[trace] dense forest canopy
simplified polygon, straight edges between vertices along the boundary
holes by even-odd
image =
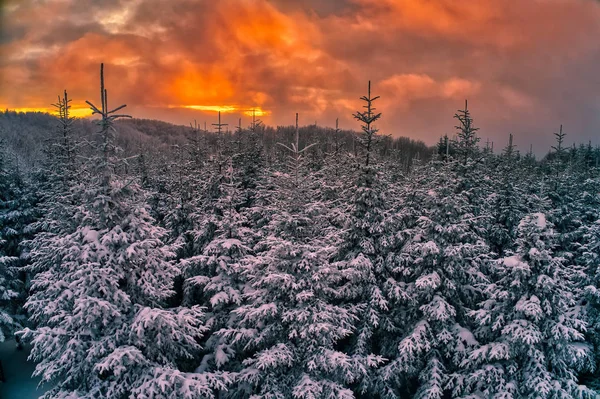
[[[57,115],[0,113],[0,341],[15,335],[32,344],[31,359],[37,363],[35,374],[50,387],[45,398],[476,398],[593,398],[599,388],[600,334],[600,150],[591,144],[565,145],[566,128],[557,131],[555,145],[543,160],[518,152],[510,135],[502,150],[484,144],[467,103],[455,113],[456,132],[431,149],[421,142],[381,135],[376,128],[381,115],[370,86],[355,114],[358,132],[313,126],[267,127],[254,118],[248,126],[182,127],[156,121],[131,119],[123,106],[112,108],[102,79],[100,103],[89,102],[98,119],[78,120],[69,115],[70,100],[65,92],[56,103]]]

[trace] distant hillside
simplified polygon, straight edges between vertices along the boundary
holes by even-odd
[[[46,113],[36,112],[19,113],[12,111],[2,111],[0,115],[0,136],[6,143],[8,151],[16,155],[25,166],[33,166],[41,159],[44,142],[49,139],[58,126],[58,119],[54,116]],[[119,145],[128,152],[133,151],[141,144],[149,146],[154,148],[177,142],[185,141],[185,135],[191,131],[191,127],[179,126],[156,120],[134,119],[132,120],[121,120],[116,123],[118,134]],[[74,126],[74,134],[79,138],[93,139],[96,128],[94,120],[86,119],[76,119]]]
[[[0,139],[4,140],[8,153],[16,158],[25,170],[34,168],[43,157],[44,144],[57,129],[58,120],[54,115],[38,112],[19,113],[12,111],[1,111],[0,116]],[[140,119],[118,120],[115,125],[118,133],[117,138],[118,143],[124,150],[126,154],[136,154],[143,148],[154,153],[168,152],[172,145],[185,143],[193,130],[190,126],[176,125],[158,120]],[[416,156],[425,160],[429,158],[433,150],[420,141],[415,141],[408,138],[391,138],[387,137],[380,150],[382,157],[392,156],[399,157],[408,162]],[[300,128],[301,144],[312,143],[319,143],[319,151],[326,151],[332,142],[333,132],[332,128],[310,125]],[[268,152],[273,152],[277,142],[290,143],[294,135],[294,126],[268,127],[261,128],[262,142]],[[76,119],[74,126],[74,133],[77,138],[94,141],[96,128],[93,119]],[[353,151],[355,146],[354,139],[355,131],[341,131],[338,136],[347,151]],[[211,133],[200,132],[209,136],[206,142],[210,144],[213,139]],[[233,141],[233,133],[229,133],[228,137]]]

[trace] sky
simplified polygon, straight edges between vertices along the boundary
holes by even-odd
[[[68,89],[75,116],[88,116],[85,101],[99,102],[99,64],[104,61],[109,107],[126,103],[129,115],[140,118],[160,119],[179,124],[217,122],[217,111],[221,109],[223,121],[236,126],[240,116],[244,125],[250,124],[250,110],[254,109],[268,125],[292,125],[298,111],[301,124],[333,125],[339,116],[340,127],[360,129],[352,114],[363,106],[358,98],[366,93],[368,80],[372,80],[372,94],[382,96],[375,104],[382,117],[377,127],[384,134],[412,137],[433,145],[443,134],[453,134],[456,123],[452,116],[467,100],[483,142],[493,141],[496,149],[505,146],[510,132],[523,152],[532,145],[537,154],[546,153],[562,123],[569,142],[600,144],[600,0],[168,0],[0,0],[0,109],[49,110],[59,94]]]

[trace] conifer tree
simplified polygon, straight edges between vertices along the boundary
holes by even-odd
[[[288,151],[287,161],[287,166],[290,173],[290,177],[288,180],[287,194],[291,195],[292,203],[291,209],[294,211],[303,205],[302,197],[304,192],[304,177],[301,175],[302,171],[303,162],[305,159],[304,154],[309,148],[313,147],[318,143],[313,143],[301,149],[300,147],[298,119],[298,113],[296,113],[296,119],[294,141],[290,146],[281,143],[277,143]]]
[[[336,251],[333,256],[334,264],[346,278],[341,281],[338,289],[347,304],[353,304],[359,310],[356,331],[349,341],[348,354],[365,358],[378,353],[378,341],[380,337],[382,321],[390,306],[382,291],[383,282],[386,280],[383,265],[387,248],[384,231],[386,224],[386,200],[378,177],[377,166],[374,162],[375,145],[381,140],[373,123],[381,117],[381,113],[376,113],[372,103],[380,97],[372,97],[369,82],[368,95],[360,98],[365,102],[366,112],[355,112],[354,117],[361,122],[362,134],[358,140],[364,151],[364,163],[359,171],[355,185],[348,188],[348,205],[343,226]],[[372,374],[368,373],[354,388],[359,392],[369,390]]]
[[[478,286],[486,280],[483,272],[488,259],[489,250],[481,234],[485,219],[470,200],[469,191],[464,189],[461,176],[462,166],[457,159],[447,163],[427,165],[413,174],[414,184],[407,193],[403,207],[404,229],[395,233],[398,243],[385,261],[390,274],[385,289],[391,311],[388,329],[394,333],[386,336],[383,355],[391,361],[381,370],[379,391],[387,398],[396,398],[408,395],[415,398],[440,399],[450,394],[448,386],[453,374],[459,370],[461,361],[466,358],[470,347],[476,344],[467,315],[470,306],[476,303],[481,294]]]
[[[232,397],[270,398],[274,397],[355,398],[351,389],[367,377],[370,369],[380,364],[382,359],[374,355],[346,354],[336,347],[352,333],[357,313],[355,307],[336,304],[341,298],[333,288],[341,277],[338,270],[327,263],[333,247],[323,246],[320,241],[311,239],[302,244],[296,243],[293,233],[282,237],[270,236],[260,243],[265,249],[259,256],[246,258],[242,265],[249,285],[244,296],[246,300],[244,304],[233,311],[229,325],[217,333],[238,356],[227,356],[228,366],[235,369],[238,383],[230,391]]]
[[[474,157],[477,152],[477,144],[480,139],[477,135],[479,128],[475,128],[473,124],[473,119],[468,108],[468,103],[465,99],[465,108],[459,111],[453,116],[459,121],[459,125],[455,126],[457,131],[456,150],[456,155],[461,161],[463,165],[466,165],[468,159]]]
[[[35,374],[54,385],[45,397],[58,398],[71,396],[124,398],[129,397],[212,397],[214,388],[222,383],[209,375],[187,377],[180,369],[183,363],[197,355],[200,348],[197,341],[205,331],[203,309],[198,307],[166,309],[161,307],[172,294],[172,286],[177,270],[170,259],[174,255],[163,243],[166,231],[157,227],[148,212],[144,194],[134,182],[123,181],[115,172],[115,166],[120,162],[114,140],[114,120],[125,115],[116,114],[124,105],[112,110],[108,108],[107,97],[101,65],[101,106],[97,107],[88,102],[94,113],[99,115],[99,145],[90,165],[91,177],[82,185],[74,188],[83,191],[72,218],[77,227],[72,231],[57,233],[32,250],[32,260],[40,271],[33,279],[31,292],[26,307],[36,328],[24,331],[24,336],[31,339],[33,344],[31,356],[37,363]]]
[[[8,169],[8,165],[5,154],[4,143],[0,139],[0,342],[2,342],[13,333],[18,326],[17,322],[14,318],[16,301],[19,296],[22,289],[22,285],[18,280],[15,266],[18,260],[14,253],[14,242],[12,245],[8,242],[13,240],[17,233],[10,222],[11,203],[15,200],[13,191],[11,174]]]
[[[31,229],[39,233],[33,242],[27,245],[38,246],[44,246],[44,240],[49,239],[54,233],[72,231],[75,227],[72,222],[71,216],[79,194],[78,190],[71,190],[87,172],[85,168],[78,164],[77,159],[80,155],[81,143],[75,139],[73,129],[74,118],[70,115],[71,101],[65,89],[63,97],[59,96],[57,102],[53,105],[56,109],[58,120],[58,125],[47,141],[44,150],[45,158],[40,169],[35,175],[35,180],[40,192],[37,212],[44,216],[32,224]],[[30,268],[31,273],[37,271]]]
[[[220,193],[214,203],[213,236],[203,248],[201,253],[181,261],[185,277],[183,303],[188,306],[200,305],[208,307],[207,326],[214,332],[229,325],[230,312],[242,304],[242,293],[244,282],[239,264],[251,251],[249,245],[252,241],[253,237],[238,209],[243,200],[239,182],[235,175],[231,160],[224,171],[223,180],[220,185]],[[208,353],[203,358],[201,368],[205,370],[214,370],[221,367],[231,350],[214,334],[206,343]],[[206,232],[198,231],[202,236]]]
[[[514,254],[498,260],[494,265],[495,283],[487,285],[485,300],[471,314],[480,326],[476,333],[477,338],[484,343],[472,351],[462,365],[473,370],[469,376],[456,382],[455,389],[489,397],[524,398],[579,398],[590,397],[590,392],[579,384],[577,371],[589,365],[591,352],[589,345],[583,342],[586,323],[580,307],[574,307],[576,298],[568,288],[573,281],[565,260],[554,255],[553,250],[556,244],[556,235],[543,213],[534,213],[523,218],[518,227],[517,249]]]
[[[514,250],[517,228],[520,221],[528,212],[540,210],[538,205],[537,209],[531,209],[535,202],[542,202],[536,195],[527,193],[523,184],[524,177],[520,170],[523,166],[523,162],[519,161],[513,143],[512,133],[509,137],[509,143],[496,163],[495,168],[491,176],[495,184],[487,188],[489,202],[488,209],[493,219],[491,224],[486,227],[486,234],[492,251],[498,256],[503,257],[506,250]]]
[[[478,149],[474,146],[479,141],[467,107],[456,115],[460,122],[455,158],[449,155],[444,162],[434,161],[415,171],[399,205],[401,210],[398,216],[400,229],[387,239],[393,247],[386,258],[385,265],[389,275],[385,287],[386,297],[392,310],[387,321],[389,333],[382,342],[383,355],[391,361],[383,368],[378,380],[378,390],[385,398],[409,397],[437,399],[452,395],[449,387],[453,374],[460,371],[460,364],[466,357],[470,348],[476,345],[467,313],[481,297],[480,285],[487,281],[484,272],[489,259],[489,248],[484,239],[489,217],[485,211],[483,194],[485,190],[480,164],[472,159]]]
[[[556,138],[556,146],[554,146],[550,147],[554,150],[556,159],[560,162],[563,161],[566,156],[566,152],[567,152],[564,145],[564,141],[566,136],[566,134],[563,130],[563,126],[561,123],[560,128],[558,133],[553,133]]]
[[[260,134],[262,130],[262,122],[254,118],[249,129],[239,129],[238,134],[242,147],[240,151],[233,157],[233,167],[237,170],[239,170],[241,189],[245,198],[242,208],[252,208],[257,205],[259,193],[264,182],[265,164],[265,158],[262,144],[260,140]]]
[[[376,113],[373,105],[374,101],[380,98],[381,96],[371,97],[371,83],[369,80],[368,85],[368,95],[360,98],[367,104],[363,106],[367,111],[358,111],[353,115],[355,119],[362,123],[361,127],[362,133],[358,138],[358,143],[363,147],[365,155],[365,162],[364,166],[368,167],[374,152],[375,147],[379,142],[381,138],[377,135],[378,129],[371,125],[381,117],[381,113]]]

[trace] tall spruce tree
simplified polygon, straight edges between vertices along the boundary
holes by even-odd
[[[379,340],[382,332],[381,325],[384,315],[389,309],[389,304],[382,291],[382,286],[386,279],[383,266],[387,247],[384,231],[386,224],[386,202],[382,187],[378,178],[378,168],[375,162],[375,149],[380,140],[374,123],[381,117],[381,113],[376,113],[373,102],[380,97],[371,97],[371,85],[369,81],[368,95],[360,98],[365,102],[366,111],[358,111],[353,116],[362,123],[362,132],[358,140],[363,149],[364,161],[360,167],[354,186],[349,187],[346,197],[348,202],[345,219],[337,247],[333,257],[334,265],[344,277],[337,288],[346,304],[355,306],[358,312],[355,333],[347,341],[349,354],[367,359],[379,353]],[[355,392],[367,392],[370,388],[372,373],[368,374],[354,386]]]
[[[470,306],[475,303],[481,294],[478,286],[486,281],[483,271],[488,260],[489,249],[482,236],[483,217],[477,213],[477,208],[470,200],[461,180],[462,165],[458,159],[441,165],[432,164],[414,173],[415,185],[405,205],[416,209],[403,211],[414,221],[395,235],[400,238],[395,251],[387,257],[387,266],[392,278],[388,279],[386,290],[393,312],[390,318],[395,335],[387,337],[385,356],[392,360],[382,369],[380,390],[385,398],[397,398],[406,395],[417,398],[437,399],[451,395],[448,385],[453,374],[460,370],[460,362],[466,358],[470,347],[476,344],[467,315]]]
[[[477,310],[470,312],[480,326],[475,334],[483,344],[472,351],[461,366],[473,371],[466,378],[457,380],[455,385],[456,391],[465,390],[474,395],[503,398],[590,398],[592,393],[578,383],[578,371],[589,364],[591,357],[590,346],[583,342],[587,323],[580,307],[575,306],[576,297],[568,288],[574,281],[565,260],[552,254],[556,243],[556,235],[543,213],[534,213],[523,218],[518,227],[517,249],[514,254],[498,260],[494,265],[495,282],[486,287],[486,297]]]
[[[203,309],[198,307],[166,309],[161,307],[172,294],[173,279],[177,270],[169,259],[174,255],[162,242],[166,232],[155,225],[148,212],[144,194],[136,183],[125,181],[114,172],[119,161],[114,138],[113,120],[125,116],[117,113],[125,105],[109,110],[101,65],[101,107],[89,103],[94,113],[99,115],[99,135],[95,154],[90,163],[90,179],[72,189],[82,191],[71,218],[76,226],[73,231],[59,232],[32,249],[32,263],[42,265],[32,281],[31,294],[25,306],[37,328],[24,330],[24,336],[31,339],[33,344],[31,356],[37,363],[35,374],[55,386],[44,396],[49,398],[76,397],[146,398],[213,396],[213,389],[222,382],[208,375],[188,376],[179,369],[186,360],[194,357],[200,349],[197,341],[205,331]]]
[[[401,229],[393,235],[394,250],[386,257],[386,267],[390,275],[386,283],[386,296],[392,309],[389,319],[389,330],[394,332],[386,337],[383,355],[391,360],[381,371],[378,389],[385,398],[412,397],[422,399],[439,399],[453,395],[450,385],[454,373],[460,372],[460,365],[476,342],[473,336],[468,311],[481,297],[480,285],[487,281],[484,271],[489,260],[489,248],[485,241],[485,229],[489,216],[484,213],[480,164],[472,159],[477,150],[475,146],[478,140],[467,107],[456,116],[460,122],[456,154],[441,161],[435,161],[415,171],[411,177],[412,183],[402,205]]]

